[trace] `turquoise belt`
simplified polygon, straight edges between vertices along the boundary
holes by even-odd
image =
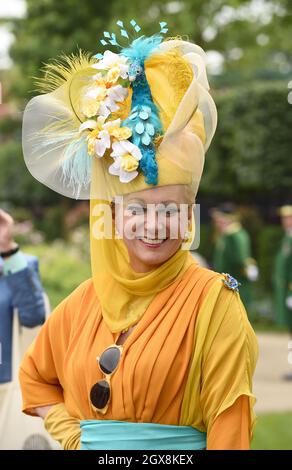
[[[189,426],[166,425],[153,423],[139,423],[111,420],[80,420],[81,434],[81,450],[201,450],[206,448],[206,433]]]

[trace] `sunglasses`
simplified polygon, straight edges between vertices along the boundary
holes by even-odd
[[[120,345],[113,344],[104,350],[100,357],[99,355],[97,358],[98,365],[101,372],[105,375],[105,379],[99,381],[92,386],[90,393],[90,398],[91,404],[94,410],[102,414],[105,414],[108,408],[111,396],[111,390],[110,381],[113,374],[116,370],[120,361],[121,355],[124,348]]]

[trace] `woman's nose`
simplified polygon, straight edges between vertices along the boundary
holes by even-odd
[[[165,235],[165,225],[163,220],[162,219],[161,214],[158,213],[155,207],[147,207],[147,209],[145,217],[144,226],[146,231],[146,235],[151,238],[163,238]],[[152,206],[154,205],[149,205]]]

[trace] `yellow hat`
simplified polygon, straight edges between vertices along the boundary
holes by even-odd
[[[283,206],[279,208],[279,215],[283,217],[290,216],[292,216],[292,205],[290,205],[286,204],[288,205],[283,205]]]
[[[77,56],[67,56],[46,66],[44,78],[37,84],[44,94],[35,97],[27,104],[23,119],[23,151],[26,164],[34,177],[52,189],[66,196],[78,199],[99,198],[109,200],[114,196],[153,187],[157,185],[188,184],[196,195],[202,173],[205,153],[215,132],[217,121],[216,107],[210,95],[205,66],[205,53],[199,46],[179,39],[162,41],[166,30],[164,22],[159,33],[148,38],[140,36],[117,54],[108,50],[93,57],[80,51]],[[116,37],[105,31],[105,39],[102,43],[115,44]],[[124,27],[118,22],[124,32]]]

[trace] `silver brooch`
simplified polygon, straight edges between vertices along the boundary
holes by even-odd
[[[239,289],[238,289],[241,284],[233,277],[230,274],[226,273],[222,273],[222,275],[226,278],[222,280],[226,287],[234,291],[239,292]]]

